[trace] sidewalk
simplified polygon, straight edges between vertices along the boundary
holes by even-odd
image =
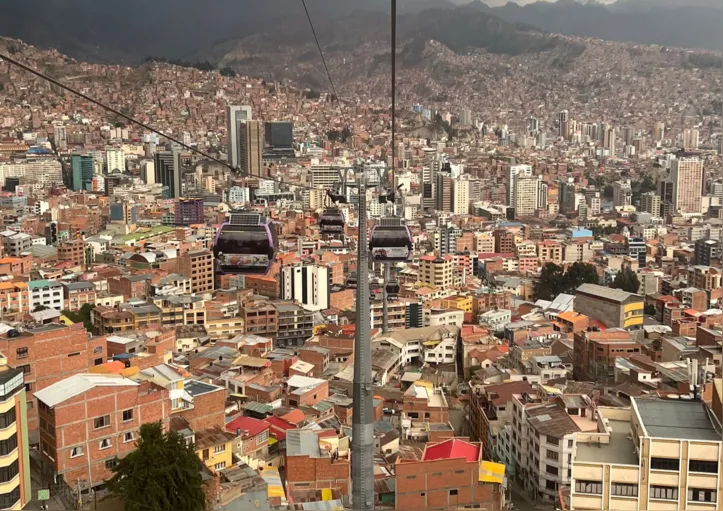
[[[512,498],[511,500],[515,510],[522,511],[529,511],[533,510],[542,511],[551,511],[555,509],[554,506],[532,499],[523,488],[516,483],[513,483],[511,488]]]

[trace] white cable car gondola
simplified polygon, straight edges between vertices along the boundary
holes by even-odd
[[[390,218],[382,218],[379,223],[372,228],[370,236],[369,247],[374,261],[382,263],[405,262],[411,260],[413,252],[413,246],[412,237],[408,227],[403,223],[402,219],[392,217]]]
[[[240,213],[231,213],[229,221],[220,227],[216,237],[213,249],[216,272],[230,274],[266,274],[274,261],[277,249],[277,242],[275,230],[269,220],[256,213]]]

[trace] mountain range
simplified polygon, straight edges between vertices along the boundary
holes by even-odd
[[[103,62],[138,63],[148,57],[175,59],[213,60],[219,56],[218,48],[231,40],[247,39],[252,36],[273,36],[290,25],[298,27],[292,32],[308,39],[309,33],[301,0],[152,0],[125,0],[121,3],[92,0],[0,0],[0,36],[13,37],[40,47],[51,47],[78,59]],[[533,28],[519,29],[522,24],[542,31],[621,41],[684,47],[718,49],[723,45],[723,33],[718,27],[721,14],[718,0],[620,0],[607,6],[593,1],[561,0],[554,2],[539,1],[522,6],[514,3],[493,7],[477,0],[460,8],[460,0],[399,0],[400,24],[406,34],[431,29],[428,38],[460,40],[463,46],[469,43],[489,49],[501,44],[489,38],[502,39],[504,47],[523,48],[548,40],[531,36]],[[365,24],[361,27],[371,31],[388,30],[389,0],[306,0],[317,26],[330,26],[329,21],[346,21],[365,16],[359,10],[387,15],[386,21],[376,17],[375,25]],[[494,25],[505,29],[479,35],[480,27],[472,27],[466,21],[462,35],[445,33],[458,31],[448,22],[435,24],[435,18],[460,10],[479,13],[473,18],[486,28]],[[347,45],[344,34],[337,33],[333,40]]]

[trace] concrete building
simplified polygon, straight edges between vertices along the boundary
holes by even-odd
[[[507,174],[507,205],[514,207],[515,201],[516,181],[518,177],[533,177],[533,172],[532,167],[529,165],[518,164],[520,165],[510,165]]]
[[[443,289],[451,287],[454,283],[454,264],[452,256],[439,257],[429,256],[422,256],[420,259],[418,282]]]
[[[641,202],[640,207],[641,211],[651,213],[655,217],[660,217],[661,211],[661,198],[656,192],[652,191],[641,195]]]
[[[340,175],[341,167],[336,165],[312,165],[310,169],[311,186],[317,188],[315,187],[329,188],[341,182],[341,177]]]
[[[204,202],[202,198],[181,198],[175,202],[175,210],[174,221],[177,226],[189,226],[195,224],[204,224]]]
[[[470,181],[465,179],[458,178],[452,181],[452,213],[456,215],[465,215],[469,213],[470,193]]]
[[[701,401],[646,399],[631,397],[631,408],[597,408],[597,431],[577,434],[572,456],[571,509],[624,510],[708,510],[723,509],[723,452],[720,423]]]
[[[78,266],[84,268],[87,262],[86,259],[86,244],[83,238],[76,239],[65,241],[59,244],[57,248],[58,261],[67,261],[71,262],[73,266]]]
[[[308,311],[318,311],[328,309],[330,305],[330,274],[328,266],[303,264],[296,266],[284,266],[281,270],[281,299],[286,300],[293,300],[301,304]]]
[[[179,198],[183,196],[182,177],[182,153],[177,150],[172,151],[156,152],[154,162],[154,170],[155,174],[154,179],[155,183],[161,184],[164,188],[164,198],[170,199]]]
[[[136,448],[136,441],[142,424],[157,421],[167,422],[170,412],[169,391],[151,382],[139,383],[119,375],[101,374],[77,374],[53,384],[37,392],[40,426],[40,449],[46,466],[51,467],[56,480],[76,489],[79,479],[90,488],[98,487],[113,475],[111,470],[117,463],[117,458],[122,458]]]
[[[8,230],[2,232],[3,250],[5,256],[18,257],[32,248],[32,236],[25,233],[16,233],[18,232]]]
[[[702,213],[702,202],[704,175],[703,162],[696,156],[682,156],[672,161],[671,172],[671,178],[673,185],[673,195],[672,200],[675,210],[684,213]]]
[[[515,216],[518,217],[532,216],[538,208],[539,190],[541,181],[538,177],[530,176],[517,176],[515,179],[515,184],[514,201],[512,205],[515,210]]]
[[[614,195],[613,199],[613,203],[615,207],[624,207],[632,205],[632,190],[630,180],[619,180],[613,183],[613,191]]]
[[[92,156],[80,155],[73,155],[71,158],[71,168],[72,172],[71,179],[71,189],[76,191],[79,190],[92,190],[92,181],[94,173],[94,162]]]
[[[642,296],[620,290],[592,284],[584,284],[577,288],[575,296],[575,310],[587,316],[592,320],[599,320],[609,328],[642,329],[644,304]]]
[[[0,444],[0,509],[21,510],[32,500],[30,459],[29,458],[30,446],[28,438],[26,393],[24,384],[23,371],[18,369],[10,369],[6,364],[7,360],[4,356],[0,360],[0,428],[2,430]]]
[[[119,172],[126,172],[126,166],[125,155],[122,149],[108,149],[106,152],[106,168],[108,173]]]
[[[313,318],[313,313],[294,303],[273,303],[278,313],[277,334],[275,347],[298,346],[303,346],[304,342],[312,336],[314,323]]]
[[[241,124],[246,121],[252,119],[252,110],[251,106],[244,106],[228,105],[226,111],[226,115],[227,129],[226,133],[227,137],[227,156],[228,162],[232,167],[237,168],[240,166],[240,136]]]
[[[63,285],[57,281],[39,280],[35,280],[28,283],[30,303],[30,310],[32,311],[37,307],[41,306],[58,310],[63,310],[64,306]]]
[[[263,170],[262,159],[264,148],[263,131],[263,127],[261,122],[257,120],[247,120],[240,125],[239,132],[240,139],[239,156],[239,169],[245,174],[251,176],[261,176]]]
[[[348,438],[321,437],[317,431],[291,429],[286,432],[286,480],[288,491],[292,492],[327,489],[339,491],[342,495],[351,496],[351,470],[350,453],[351,447]]]

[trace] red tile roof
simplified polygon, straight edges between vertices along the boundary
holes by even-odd
[[[226,424],[226,431],[235,434],[239,429],[242,439],[252,438],[270,428],[270,424],[264,421],[253,418],[252,417],[240,416]]]
[[[434,445],[427,445],[422,458],[423,461],[429,461],[447,459],[453,459],[464,458],[469,462],[478,462],[480,459],[481,446],[457,439],[450,439]]]

